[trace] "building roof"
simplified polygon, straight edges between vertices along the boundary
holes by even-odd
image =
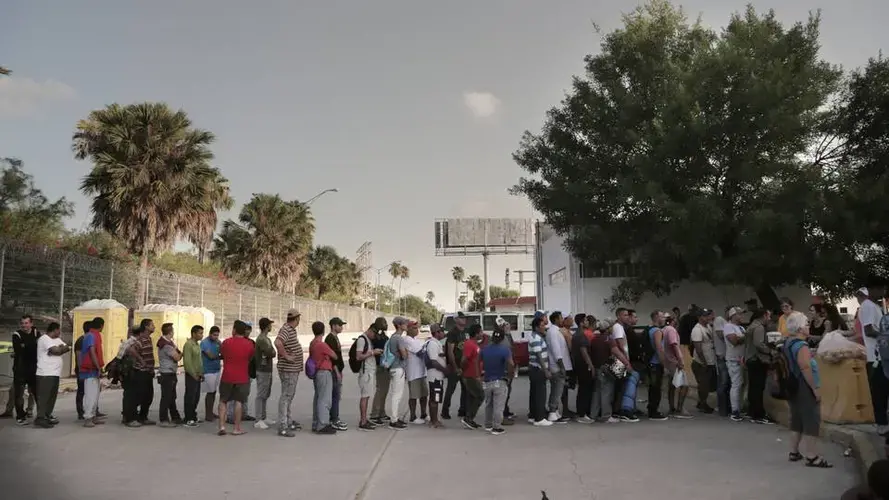
[[[521,297],[513,297],[492,299],[487,303],[488,307],[506,306],[523,305],[529,305],[534,306],[536,303],[536,296],[523,296]]]

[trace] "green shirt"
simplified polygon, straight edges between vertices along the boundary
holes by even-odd
[[[203,375],[203,367],[201,355],[201,350],[199,344],[193,339],[189,339],[185,344],[183,348],[183,363],[185,372],[195,377],[199,377]]]
[[[273,366],[273,359],[276,353],[274,346],[267,333],[262,333],[256,338],[255,345],[255,364],[257,372],[272,372]]]

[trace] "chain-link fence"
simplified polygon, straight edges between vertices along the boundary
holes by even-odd
[[[138,306],[137,294],[144,293],[144,304],[156,303],[207,308],[215,314],[215,322],[225,333],[235,319],[256,323],[262,317],[269,317],[280,326],[288,309],[295,307],[301,311],[304,323],[318,320],[326,322],[332,317],[339,316],[350,325],[347,331],[361,331],[370,324],[379,312],[348,305],[309,299],[240,285],[231,280],[196,277],[152,268],[143,276],[136,265],[109,261],[86,255],[72,253],[45,246],[36,246],[0,239],[0,341],[8,341],[23,314],[31,314],[41,330],[51,321],[61,322],[64,340],[70,340],[72,335],[71,309],[90,299],[113,299],[131,308]]]

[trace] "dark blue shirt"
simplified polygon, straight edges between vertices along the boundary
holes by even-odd
[[[202,340],[200,344],[200,348],[202,353],[202,358],[203,372],[206,374],[220,373],[221,369],[221,360],[219,359],[221,342],[215,342],[208,337]],[[216,356],[216,359],[212,359],[203,354],[208,352]]]
[[[508,360],[511,355],[508,346],[503,342],[496,344],[490,343],[481,351],[481,355],[484,373],[484,381],[488,382],[493,381],[506,379]]]
[[[648,332],[649,340],[651,346],[655,349],[655,353],[654,353],[649,361],[650,364],[656,365],[660,365],[660,360],[657,354],[655,343],[655,333],[661,328],[655,327],[651,327]],[[662,339],[661,341],[663,347],[665,338],[662,334]]]

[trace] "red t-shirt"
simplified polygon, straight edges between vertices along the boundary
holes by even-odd
[[[104,367],[103,346],[103,342],[102,333],[94,329],[92,329],[86,334],[92,336],[92,339],[84,338],[84,347],[80,362],[80,372],[85,373],[101,371]],[[89,346],[95,347],[96,359],[99,364],[98,367],[93,366],[92,359],[89,355]]]
[[[470,339],[464,342],[463,353],[463,376],[469,378],[475,378],[480,376],[479,369],[479,359],[480,348],[476,340]]]
[[[251,341],[243,337],[236,336],[227,339],[221,344],[220,352],[223,362],[223,370],[221,378],[221,382],[233,384],[245,384],[249,383],[249,373],[248,369],[250,360],[254,355],[254,347]]]
[[[330,346],[321,339],[320,335],[314,338],[310,344],[310,358],[314,361],[317,370],[322,371],[333,371],[333,365],[332,361],[336,356],[336,354]]]

